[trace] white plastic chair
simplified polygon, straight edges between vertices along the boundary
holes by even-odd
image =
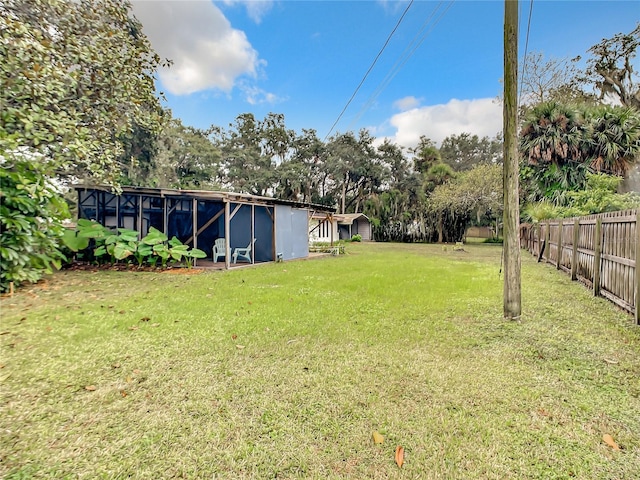
[[[234,265],[237,262],[238,258],[244,259],[250,263],[252,262],[251,255],[252,250],[252,246],[256,239],[254,238],[252,242],[245,248],[235,248],[232,257]]]
[[[213,248],[213,262],[217,262],[219,257],[221,257],[225,258],[226,256],[226,251],[225,238],[219,238],[215,240]]]

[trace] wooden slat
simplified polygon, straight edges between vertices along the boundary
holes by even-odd
[[[637,271],[640,260],[640,210],[628,210],[568,219],[558,219],[548,220],[535,225],[527,225],[520,229],[522,243],[522,247],[542,260],[571,275],[572,280],[577,280],[593,290],[594,294],[604,297],[633,314],[635,322],[640,326],[640,316],[638,303],[640,299],[640,276]]]

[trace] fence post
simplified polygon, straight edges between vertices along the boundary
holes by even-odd
[[[635,270],[636,277],[636,301],[635,308],[636,325],[640,325],[640,208],[636,212],[636,272]]]
[[[547,220],[546,224],[545,239],[545,249],[543,259],[544,257],[545,262],[549,262],[550,258],[550,238],[551,240],[550,233],[550,220]]]
[[[561,218],[558,223],[558,233],[557,250],[556,269],[560,269],[562,262],[561,262],[563,247],[563,232],[564,222]]]
[[[594,250],[593,279],[593,290],[594,296],[598,296],[600,292],[600,268],[601,246],[602,241],[601,240],[602,225],[600,215],[596,220],[595,234],[594,243],[595,241]]]
[[[571,266],[571,280],[577,280],[577,265],[578,253],[579,233],[580,223],[579,218],[576,218],[574,222],[573,241],[572,257]]]

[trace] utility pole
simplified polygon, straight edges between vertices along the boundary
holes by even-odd
[[[504,85],[503,126],[504,133],[503,148],[503,186],[504,202],[503,225],[504,236],[503,243],[504,276],[503,297],[503,310],[505,319],[518,320],[521,314],[521,263],[519,239],[519,193],[518,182],[519,172],[517,130],[517,80],[518,58],[518,0],[505,0],[504,41]]]

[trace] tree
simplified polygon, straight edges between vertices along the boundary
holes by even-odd
[[[560,203],[566,190],[583,188],[586,179],[587,167],[585,163],[585,143],[588,138],[588,132],[582,116],[576,108],[563,105],[556,102],[545,102],[534,107],[529,111],[524,121],[520,135],[520,151],[526,162],[524,176],[530,189],[529,200],[534,201],[546,198]]]
[[[589,126],[590,141],[585,142],[585,156],[589,162],[590,166],[594,171],[608,173],[624,177],[640,155],[640,111],[631,107],[621,107],[601,106],[593,108],[586,109],[584,114],[585,120]]]
[[[548,102],[534,106],[525,119],[521,133],[520,148],[527,165],[523,166],[521,173],[529,188],[529,201],[537,201],[545,198],[559,205],[566,203],[566,192],[585,189],[588,171],[601,172],[624,176],[637,161],[640,151],[640,112],[631,107],[616,107],[604,105],[579,109],[554,102]]]
[[[415,170],[425,174],[432,166],[442,161],[440,152],[433,141],[425,136],[421,135],[417,146],[410,151],[414,157],[414,164]]]
[[[463,133],[458,135],[453,134],[444,139],[439,150],[442,161],[449,165],[457,171],[469,170],[474,166],[480,164],[492,164],[501,163],[502,159],[502,142],[495,138],[492,139],[487,136],[480,138],[476,135],[472,135],[469,133]]]
[[[638,73],[634,69],[633,62],[640,44],[640,22],[633,31],[627,34],[620,33],[609,39],[605,39],[588,49],[592,57],[588,59],[585,75],[581,77],[581,81],[595,85],[600,94],[600,99],[611,97],[615,98],[624,106],[640,109],[640,85],[638,81]]]
[[[161,62],[142,33],[141,24],[130,15],[128,3],[115,0],[76,1],[68,0],[7,0],[0,5],[0,103],[2,107],[0,126],[0,151],[9,156],[19,148],[39,153],[49,172],[115,183],[121,172],[116,158],[123,152],[123,138],[137,125],[154,131],[159,127],[161,112],[154,85],[154,73]]]
[[[581,73],[577,65],[580,58],[568,59],[557,59],[553,58],[546,60],[542,52],[530,52],[523,61],[524,67],[520,96],[520,104],[531,106],[550,101],[565,103],[583,104],[584,103],[593,104],[595,100],[595,95],[586,92],[581,88],[582,84],[579,80]]]
[[[222,166],[225,173],[225,180],[226,186],[240,192],[262,196],[273,190],[275,183],[275,163],[271,155],[266,151],[264,135],[262,124],[256,120],[253,114],[245,113],[238,116],[228,131],[218,127],[212,127],[210,130],[213,143],[222,151]]]
[[[154,160],[153,169],[143,184],[151,186],[188,189],[211,189],[221,186],[221,151],[209,140],[207,131],[188,126],[184,126],[179,119],[172,119],[166,123],[158,137],[158,150]]]
[[[154,73],[161,60],[151,49],[138,21],[130,15],[129,4],[118,0],[6,0],[0,4],[0,146],[0,158],[3,168],[3,201],[0,218],[3,245],[23,245],[20,255],[27,254],[27,259],[16,257],[12,248],[3,247],[0,253],[3,271],[0,283],[0,291],[9,288],[8,282],[35,281],[61,258],[57,240],[62,231],[60,224],[66,213],[59,205],[60,196],[52,186],[51,177],[84,178],[116,184],[120,176],[119,158],[124,151],[123,144],[135,125],[150,131],[158,130],[162,114],[154,85]],[[5,184],[8,193],[12,188],[30,193],[33,197],[5,194]]]
[[[326,168],[330,173],[332,182],[333,196],[339,199],[339,213],[358,212],[369,196],[381,187],[384,182],[385,171],[379,160],[373,143],[374,139],[366,129],[362,129],[357,138],[351,131],[344,134],[337,134],[330,139],[327,145],[327,157]]]

